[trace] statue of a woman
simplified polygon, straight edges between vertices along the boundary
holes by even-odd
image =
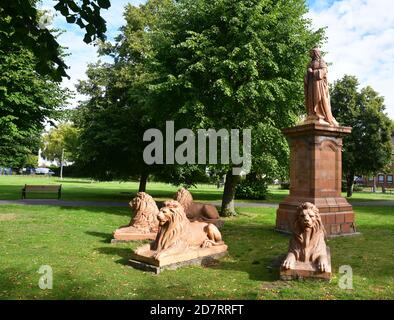
[[[308,114],[307,122],[317,122],[321,124],[328,124],[332,126],[339,126],[338,122],[335,119],[332,114],[327,76],[328,70],[327,65],[321,56],[321,51],[317,48],[312,49],[310,54],[312,59],[305,77],[305,101]]]

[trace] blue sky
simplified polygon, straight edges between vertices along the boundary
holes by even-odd
[[[322,49],[327,53],[325,59],[331,64],[329,78],[331,82],[347,74],[352,74],[359,78],[362,86],[370,85],[386,98],[386,104],[389,115],[394,119],[394,17],[394,0],[308,0],[310,11],[307,16],[312,19],[314,28],[327,27],[328,40]],[[58,15],[54,19],[54,26],[67,31],[59,39],[60,44],[69,48],[71,56],[67,57],[66,62],[70,67],[68,73],[72,78],[63,82],[64,86],[73,89],[78,79],[86,79],[85,72],[88,63],[94,62],[98,59],[95,46],[84,44],[83,39],[84,34],[78,26],[67,24],[62,16]],[[103,11],[103,16],[107,23],[107,36],[111,41],[118,33],[119,28],[124,24],[123,9],[126,4],[139,5],[146,0],[111,0],[112,5],[110,9]],[[43,0],[41,7],[46,8],[53,8],[57,0]],[[84,97],[78,96],[69,104],[74,105]]]

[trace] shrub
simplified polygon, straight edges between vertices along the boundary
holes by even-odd
[[[364,190],[362,185],[358,184],[355,183],[353,186],[353,192],[362,192]],[[347,192],[347,182],[346,180],[342,180],[342,192]]]
[[[364,190],[363,186],[359,184],[355,184],[353,188],[353,191],[356,192],[362,192]]]
[[[288,182],[282,182],[280,186],[282,190],[290,190],[290,183]]]
[[[236,190],[235,198],[238,199],[261,200],[265,200],[267,197],[268,190],[268,186],[266,182],[262,179],[249,179],[247,178],[243,180],[237,185]]]

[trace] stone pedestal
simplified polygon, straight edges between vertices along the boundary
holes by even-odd
[[[342,143],[343,137],[350,134],[352,129],[348,127],[334,127],[317,123],[309,123],[282,130],[289,142],[291,151],[290,170],[290,194],[279,206],[277,211],[276,228],[279,232],[291,233],[297,207],[304,202],[311,202],[318,207],[328,236],[340,236],[356,234],[355,216],[352,207],[345,198],[341,197],[342,165]]]
[[[286,281],[296,280],[311,279],[318,279],[327,281],[331,280],[332,273],[331,262],[331,257],[330,250],[327,246],[328,268],[325,272],[319,271],[318,267],[314,264],[310,262],[303,262],[297,261],[292,269],[286,269],[281,266],[280,273],[280,279]]]
[[[227,245],[222,245],[214,246],[207,248],[189,248],[183,252],[162,257],[158,259],[153,256],[156,252],[149,249],[148,245],[145,250],[139,253],[133,252],[132,255],[132,259],[128,262],[135,268],[156,273],[157,274],[166,269],[174,270],[182,267],[194,265],[205,265],[210,263],[227,255]]]

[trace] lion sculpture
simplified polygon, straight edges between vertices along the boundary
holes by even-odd
[[[193,198],[190,192],[184,188],[180,188],[176,193],[173,198],[182,205],[186,213],[187,217],[190,221],[199,221],[214,223],[217,227],[221,227],[223,225],[223,221],[219,219],[219,215],[218,211],[215,206],[209,204],[199,203],[193,202]]]
[[[313,204],[307,202],[298,207],[294,225],[293,235],[290,241],[289,250],[287,256],[282,265],[283,270],[295,269],[296,262],[310,263],[317,267],[318,271],[323,272],[331,272],[329,264],[329,259],[325,239],[326,234],[324,226],[322,222],[318,208]]]
[[[132,240],[154,239],[156,235],[158,230],[159,224],[157,217],[159,210],[153,198],[148,194],[143,192],[139,192],[133,200],[129,204],[134,214],[129,224],[125,226],[121,227],[114,232],[114,236],[115,240],[123,241]]]
[[[207,248],[224,245],[221,234],[217,227],[210,223],[196,221],[194,222],[189,221],[183,207],[179,202],[171,200],[164,203],[164,205],[160,210],[157,218],[159,222],[159,230],[155,241],[150,244],[140,247],[134,253],[138,255],[143,255],[149,252],[153,252],[153,258],[157,260],[164,257],[172,256],[183,253],[190,249]]]

